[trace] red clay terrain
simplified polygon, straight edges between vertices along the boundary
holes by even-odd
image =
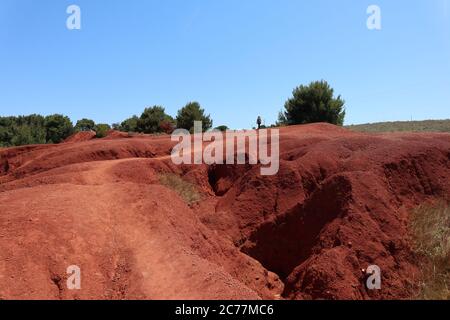
[[[64,143],[74,143],[79,142],[88,141],[95,138],[96,136],[96,132],[94,131],[82,131],[77,133],[76,133],[64,140]]]
[[[421,278],[418,261],[412,251],[408,234],[408,216],[411,209],[426,201],[450,196],[450,134],[425,133],[364,134],[325,124],[286,127],[280,130],[280,170],[276,176],[261,176],[259,165],[174,165],[169,157],[173,144],[168,136],[130,136],[111,132],[106,139],[94,139],[84,133],[58,145],[40,145],[0,149],[0,299],[406,299],[413,295]],[[201,195],[201,201],[189,205],[173,190],[161,184],[159,176],[164,173],[173,173],[192,183]],[[364,269],[375,264],[382,269],[382,290],[366,290]],[[66,268],[74,264],[81,268],[81,290],[68,290]]]

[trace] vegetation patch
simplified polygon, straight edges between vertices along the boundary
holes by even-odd
[[[195,185],[182,179],[182,178],[175,174],[169,173],[162,173],[159,177],[160,183],[165,186],[173,190],[179,194],[181,198],[182,198],[189,204],[197,202],[201,200],[201,197]]]
[[[345,126],[351,130],[361,132],[375,132],[373,133],[382,132],[450,132],[450,120],[427,120],[423,121],[408,121],[386,122],[366,124]]]
[[[413,211],[411,222],[411,231],[414,243],[414,248],[416,252],[422,259],[422,279],[420,285],[420,290],[415,298],[427,300],[450,300],[450,204],[446,201],[439,201],[435,203],[423,205]]]

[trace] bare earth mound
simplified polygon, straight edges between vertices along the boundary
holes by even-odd
[[[96,135],[95,131],[82,131],[74,134],[64,140],[64,143],[73,143],[87,141],[94,139],[96,136]]]
[[[0,298],[89,299],[367,299],[409,298],[417,288],[420,273],[408,236],[408,214],[412,208],[430,199],[450,197],[450,134],[406,133],[367,135],[324,124],[283,128],[280,133],[281,155],[280,172],[274,176],[261,176],[258,165],[175,166],[169,156],[173,143],[168,136],[114,137],[54,145],[32,146],[0,149]],[[161,173],[177,174],[194,185],[203,200],[189,206],[176,192],[160,184]],[[382,290],[367,291],[362,270],[373,264],[380,266],[382,273]],[[66,268],[72,265],[80,266],[82,274],[82,290],[68,290]]]

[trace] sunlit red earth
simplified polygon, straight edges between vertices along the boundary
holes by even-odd
[[[0,149],[0,299],[336,299],[389,299],[408,298],[416,290],[420,275],[418,261],[412,252],[408,232],[408,218],[410,210],[425,201],[450,196],[450,134],[427,133],[363,134],[326,124],[284,127],[280,131],[281,161],[279,174],[272,176],[261,176],[258,165],[176,166],[169,157],[173,144],[168,136],[134,136],[112,132],[107,138],[97,139],[87,133],[73,137],[65,143]],[[203,197],[200,202],[189,205],[174,191],[160,184],[160,173],[174,173],[193,183]],[[382,289],[373,291],[366,289],[364,269],[374,264],[382,269]],[[81,290],[68,290],[66,268],[71,265],[81,266]]]

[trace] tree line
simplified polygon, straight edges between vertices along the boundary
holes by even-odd
[[[7,147],[34,144],[58,143],[73,133],[73,127],[72,123],[68,117],[59,114],[51,115],[45,117],[41,115],[33,114],[28,116],[8,117],[0,117],[0,146]]]
[[[139,117],[135,115],[119,124],[120,123],[113,124],[113,129],[128,132],[137,132],[149,134],[156,133],[165,133],[170,134],[177,128],[184,129],[192,131],[194,126],[194,121],[202,121],[204,131],[208,130],[212,128],[213,122],[209,114],[207,115],[198,102],[190,102],[178,111],[176,118],[174,118],[166,113],[164,107],[160,106],[154,106],[145,109]]]
[[[59,114],[50,115],[45,117],[41,115],[35,114],[24,116],[18,116],[0,117],[0,147],[6,147],[36,144],[44,144],[59,143],[75,133],[85,131],[92,131],[96,133],[96,137],[101,138],[106,136],[108,131],[112,129],[132,133],[143,133],[147,134],[164,133],[170,134],[177,128],[182,128],[193,132],[194,121],[202,121],[204,131],[208,130],[212,128],[213,122],[210,115],[206,115],[198,102],[191,102],[178,111],[176,118],[166,114],[164,107],[160,106],[154,106],[145,109],[139,117],[135,115],[127,119],[120,123],[116,123],[112,125],[102,123],[96,124],[94,120],[84,118],[73,124],[69,117]],[[220,125],[219,129],[226,130],[226,127]]]
[[[126,132],[131,132],[151,134],[158,133],[171,133],[177,128],[193,131],[194,121],[202,121],[204,131],[211,129],[213,125],[213,121],[198,102],[190,102],[178,111],[175,118],[167,114],[163,106],[154,106],[146,108],[140,116],[135,115],[120,123],[116,123],[111,126],[103,123],[97,124],[91,119],[79,119],[74,126],[69,117],[59,114],[44,116],[36,114],[21,116],[0,117],[0,146],[5,147],[35,144],[58,143],[64,140],[75,132],[86,131],[95,131],[97,137],[104,137],[110,129]],[[292,97],[287,100],[284,106],[284,110],[279,113],[277,122],[272,126],[281,126],[321,122],[327,122],[337,125],[343,125],[345,115],[344,100],[340,96],[334,97],[334,91],[327,82],[322,80],[313,82],[308,85],[301,85],[293,90]],[[224,132],[229,128],[223,125],[215,128]],[[258,128],[263,128],[260,117],[258,115]]]

